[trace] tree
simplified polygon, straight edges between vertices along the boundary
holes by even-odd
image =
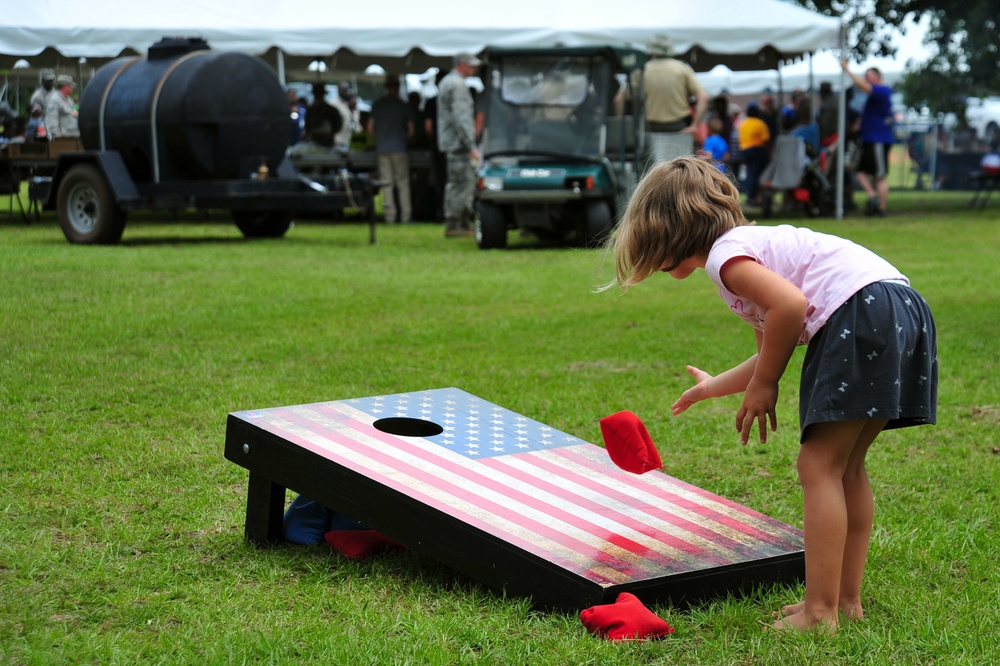
[[[926,106],[933,113],[953,112],[964,119],[966,98],[1000,93],[1000,18],[997,14],[996,0],[792,0],[798,4],[827,15],[839,17],[847,27],[848,50],[859,59],[869,56],[891,56],[895,54],[889,40],[893,31],[900,28],[908,18],[916,21],[925,16],[930,19],[930,27],[925,41],[934,54],[926,63],[908,63],[907,73],[899,87],[908,106]]]

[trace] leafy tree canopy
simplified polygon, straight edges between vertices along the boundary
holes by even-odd
[[[926,106],[934,113],[954,112],[964,118],[965,98],[1000,94],[1000,17],[997,10],[997,0],[791,0],[796,3],[823,14],[839,17],[847,27],[848,51],[860,60],[868,56],[891,56],[895,54],[890,42],[892,32],[902,27],[907,18],[917,21],[926,15],[931,23],[925,41],[934,55],[925,63],[911,63],[900,86],[907,104],[913,106]]]

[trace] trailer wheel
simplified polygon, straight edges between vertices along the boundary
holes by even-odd
[[[246,210],[234,210],[231,214],[236,225],[246,238],[250,239],[257,238],[280,238],[287,232],[291,225],[293,215],[291,211],[268,211]]]
[[[477,244],[480,249],[504,249],[507,245],[507,230],[502,210],[495,204],[483,202],[479,202],[477,208],[479,213],[476,231]]]
[[[610,204],[605,200],[587,201],[581,244],[587,247],[594,247],[605,241],[612,225],[612,218]]]
[[[77,164],[68,170],[58,187],[57,205],[59,222],[64,234],[69,242],[80,244],[115,244],[120,241],[126,222],[126,214],[117,204],[113,194],[102,172],[93,164]]]

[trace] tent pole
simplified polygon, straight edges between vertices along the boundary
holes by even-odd
[[[844,190],[845,180],[844,167],[847,147],[846,124],[846,86],[847,80],[846,73],[842,68],[840,74],[838,113],[838,140],[839,148],[836,155],[836,219],[841,221],[844,217]],[[839,59],[842,60],[846,57],[845,32],[842,24],[841,29]]]
[[[778,99],[776,111],[778,115],[777,123],[778,129],[778,134],[784,134],[784,124],[781,118],[781,113],[784,107],[784,84],[781,67],[782,67],[784,63],[783,61],[779,63],[777,71],[778,79]]]
[[[286,80],[284,56],[283,50],[278,47],[276,54],[277,76],[282,87],[286,87]]]
[[[816,88],[814,79],[813,54],[811,53],[807,53],[808,61],[808,89],[811,102],[811,107],[815,116],[818,109]]]

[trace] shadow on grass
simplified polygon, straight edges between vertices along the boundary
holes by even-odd
[[[411,595],[419,597],[429,595],[456,596],[473,600],[488,600],[492,603],[502,603],[508,598],[504,593],[486,586],[468,576],[413,550],[385,553],[369,557],[350,558],[340,554],[325,544],[312,546],[283,543],[261,548],[244,541],[232,550],[233,542],[227,537],[228,544],[216,543],[217,561],[227,561],[226,566],[248,571],[265,568],[281,577],[280,570],[286,570],[290,575],[305,571],[315,576],[314,582],[321,583],[325,581],[364,596],[370,596],[372,586],[390,590],[395,594]],[[561,612],[556,609],[546,609],[534,606],[530,598],[519,597],[518,601],[532,606],[535,610]]]
[[[119,246],[124,247],[149,247],[175,245],[179,246],[190,245],[228,244],[259,242],[267,242],[263,240],[249,240],[239,237],[206,236],[202,237],[158,237],[123,238]]]

